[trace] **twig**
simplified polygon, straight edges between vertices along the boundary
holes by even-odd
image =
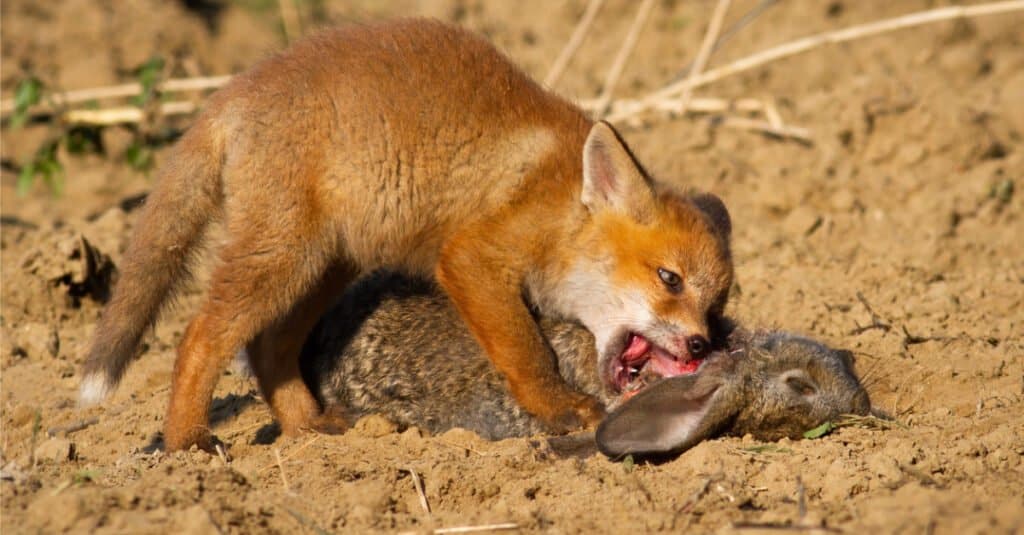
[[[139,123],[146,120],[146,114],[144,109],[136,107],[127,106],[121,107],[93,110],[82,109],[78,110],[70,110],[64,113],[62,117],[64,121],[70,124],[81,124],[97,126],[102,126],[131,123]],[[198,106],[194,102],[184,101],[161,103],[158,109],[159,115],[163,116],[189,114],[197,110]]]
[[[60,106],[109,98],[120,98],[136,96],[142,93],[143,89],[140,83],[129,83],[118,85],[83,89],[53,94],[53,100]],[[170,79],[158,85],[156,92],[177,92],[200,91],[216,89],[224,85],[231,79],[231,75],[191,78]],[[5,116],[15,110],[15,103],[13,98],[3,100],[0,104],[0,112]],[[42,110],[46,107],[40,106],[36,109]]]
[[[429,517],[431,514],[431,510],[424,491],[423,484],[418,474],[411,468],[405,468],[404,470],[410,474],[414,487],[418,495],[421,507]]]
[[[687,512],[693,508],[696,504],[708,491],[712,483],[721,479],[722,475],[720,474],[716,474],[706,478],[703,482],[691,496],[683,506],[679,508],[678,512],[683,513]]]
[[[314,442],[321,436],[316,434],[314,437],[284,457],[284,460],[289,460],[305,449]],[[258,471],[260,472],[264,471],[275,466],[277,464],[273,463],[263,467]]]
[[[814,143],[810,130],[801,127],[781,125],[777,126],[769,122],[741,117],[724,117],[721,122],[722,126],[745,130],[750,130],[785,138],[796,140],[809,145]]]
[[[626,37],[609,71],[598,99],[598,105],[596,109],[596,115],[602,116],[612,98],[613,93],[627,61],[635,46],[641,31],[654,5],[654,0],[643,0]]]
[[[866,429],[873,429],[888,430],[896,428],[903,429],[907,429],[907,426],[894,419],[883,418],[873,415],[863,415],[847,414],[842,416],[833,423],[836,427],[858,427]]]
[[[869,330],[876,329],[880,329],[886,332],[890,331],[893,326],[889,323],[884,321],[874,310],[861,292],[857,290],[856,295],[857,298],[864,307],[871,317],[871,323],[864,326],[858,326],[851,330],[848,334],[852,336],[861,334]]]
[[[36,451],[40,430],[42,429],[41,424],[41,411],[37,409],[35,412],[33,420],[31,438],[30,449],[31,467],[33,471],[35,469],[37,460],[36,455]]]
[[[693,97],[687,109],[687,113],[713,113],[730,112],[763,113],[765,104],[763,101],[751,98],[727,99],[708,97]],[[666,99],[654,104],[651,110],[663,111],[673,113],[678,113],[679,109],[678,99]],[[600,102],[596,99],[587,99],[576,103],[583,109],[589,111],[596,111]],[[620,107],[627,108],[640,101],[632,99],[619,99],[614,102],[614,107],[617,111]]]
[[[437,528],[432,531],[433,534],[472,533],[475,532],[490,531],[509,530],[520,529],[517,523],[499,523],[497,524],[491,524],[471,526],[467,526],[443,528]]]
[[[720,33],[723,21],[730,4],[732,0],[719,0],[712,15],[707,31],[687,79],[692,82],[703,70],[706,64],[714,45],[717,40]],[[692,96],[693,86],[688,84],[680,96],[679,108],[681,113],[685,113]]]
[[[904,350],[908,349],[910,345],[915,345],[933,341],[943,341],[950,340],[951,337],[943,336],[925,336],[911,335],[905,325],[900,325],[904,336],[902,343]]]
[[[291,491],[290,486],[288,482],[281,457],[279,448],[275,448],[274,451],[276,459],[276,463],[279,469],[279,474],[286,492],[290,493]]]
[[[1024,10],[1024,0],[1010,0],[969,6],[952,6],[917,12],[898,17],[818,34],[799,39],[759,52],[723,66],[666,86],[642,99],[632,113],[639,113],[651,108],[657,102],[680,95],[684,90],[699,87],[736,73],[746,71],[770,62],[801,53],[825,44],[835,44],[901,29],[958,18],[976,17]]]
[[[773,101],[769,99],[764,102],[764,115],[768,122],[775,128],[783,128],[784,126],[781,116]]]
[[[229,465],[229,459],[223,446],[219,443],[215,445],[215,450],[222,461],[225,465]]]
[[[770,531],[788,531],[803,532],[808,531],[819,532],[821,531],[835,533],[842,533],[840,529],[823,526],[812,526],[790,525],[769,522],[765,523],[757,522],[741,522],[730,525],[735,530],[740,531],[747,530]]]
[[[806,501],[806,491],[800,475],[796,475],[797,488],[798,516],[801,521],[806,517],[807,510]]]
[[[279,9],[285,36],[287,42],[292,42],[301,35],[301,31],[299,15],[295,4],[295,0],[278,0]]]
[[[544,85],[549,88],[554,86],[564,72],[570,61],[588,33],[593,21],[605,0],[590,0],[583,15],[574,30],[569,40],[563,48],[544,80]]]
[[[715,43],[711,50],[712,54],[717,51],[741,30],[752,22],[770,7],[776,4],[780,0],[761,0],[758,4],[743,15],[725,30],[721,34]],[[675,76],[674,81],[683,79],[687,77],[693,67],[693,62],[686,66]]]
[[[53,437],[59,434],[69,435],[70,434],[87,428],[98,423],[99,419],[96,417],[81,420],[75,423],[64,426],[51,427],[47,431],[48,436]]]

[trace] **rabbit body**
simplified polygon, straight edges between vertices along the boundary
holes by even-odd
[[[360,281],[319,322],[307,340],[302,355],[303,375],[326,409],[343,407],[348,418],[379,413],[401,426],[416,426],[435,434],[459,426],[490,440],[541,434],[552,431],[516,404],[502,375],[497,372],[444,295],[432,283],[379,272]],[[680,451],[709,436],[750,434],[766,441],[799,434],[843,413],[868,413],[869,398],[854,373],[851,354],[793,334],[735,328],[705,360],[696,373],[658,381],[628,401],[602,382],[593,335],[578,324],[551,318],[539,318],[542,333],[554,351],[560,373],[569,385],[615,409],[598,431],[598,442],[607,453]],[[661,436],[682,416],[684,435]]]

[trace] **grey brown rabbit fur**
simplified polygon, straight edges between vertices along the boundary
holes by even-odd
[[[320,321],[307,340],[302,355],[303,375],[327,410],[344,410],[349,418],[377,412],[401,426],[416,426],[435,434],[454,427],[466,428],[489,440],[549,433],[551,429],[517,405],[503,378],[492,366],[444,295],[430,282],[379,272],[358,282]],[[577,323],[541,317],[538,324],[556,356],[558,369],[569,385],[615,408],[598,430],[598,444],[607,454],[681,451],[704,438],[721,434],[750,434],[765,440],[799,436],[802,432],[843,413],[868,413],[869,398],[854,373],[851,355],[806,338],[781,332],[733,328],[695,373],[662,380],[623,403],[623,394],[612,390],[600,379],[593,336]]]

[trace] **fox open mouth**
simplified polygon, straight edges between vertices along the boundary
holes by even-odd
[[[696,373],[704,358],[692,358],[688,355],[677,356],[655,345],[641,335],[634,333],[630,333],[621,355],[613,361],[611,373],[612,386],[627,399],[658,379]]]

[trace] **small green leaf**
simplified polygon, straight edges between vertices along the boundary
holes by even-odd
[[[836,427],[832,422],[826,422],[818,426],[803,433],[804,438],[809,439],[814,439],[819,438],[827,434]]]
[[[15,107],[9,123],[10,127],[14,129],[19,128],[27,121],[29,108],[38,103],[41,97],[42,83],[34,77],[30,77],[21,81],[16,88],[14,101]]]
[[[635,463],[634,459],[632,455],[628,455],[623,459],[622,463],[624,471],[628,474],[632,472],[635,467]]]
[[[136,69],[136,77],[142,87],[142,92],[133,99],[136,106],[142,106],[149,102],[153,96],[155,87],[163,70],[165,62],[163,58],[159,56],[153,56],[142,65]]]
[[[41,175],[43,179],[49,186],[53,195],[60,195],[63,190],[63,167],[57,159],[57,149],[61,139],[46,142],[38,148],[32,160],[22,166],[17,183],[17,194],[23,196],[29,192],[37,175]]]
[[[153,157],[152,150],[141,141],[135,140],[125,151],[125,158],[128,164],[134,169],[138,171],[147,171],[153,166]]]
[[[1014,183],[1012,179],[1007,178],[998,182],[991,187],[990,193],[990,197],[995,198],[1004,204],[1008,203],[1012,198],[1014,191]]]
[[[36,171],[34,162],[30,162],[23,165],[19,174],[17,181],[16,194],[19,196],[24,196],[28,194],[34,182]]]
[[[93,470],[82,470],[75,473],[72,479],[73,483],[77,485],[81,485],[88,482],[95,482],[99,474]]]

